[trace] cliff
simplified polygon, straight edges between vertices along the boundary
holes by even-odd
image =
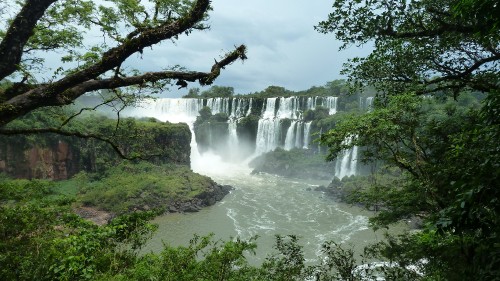
[[[131,163],[126,161],[107,170],[103,177],[97,178],[91,173],[80,173],[71,180],[71,184],[78,189],[77,201],[84,207],[91,207],[115,214],[121,214],[139,210],[155,210],[161,212],[195,212],[204,207],[212,205],[219,201],[230,191],[231,187],[218,184],[208,177],[192,172],[188,166],[171,164],[157,165],[146,162]]]
[[[62,139],[53,143],[41,145],[34,144],[32,147],[23,140],[18,139],[14,142],[11,138],[0,138],[0,171],[14,178],[43,178],[59,180],[68,178],[81,170],[81,157],[79,151]]]
[[[265,173],[279,175],[284,177],[293,178],[305,179],[330,180],[334,174],[335,163],[331,162],[326,162],[323,154],[318,154],[311,150],[303,149],[294,149],[287,151],[281,148],[278,148],[273,151],[266,153],[255,158],[249,163],[249,167],[253,168],[252,173]]]
[[[171,201],[168,205],[168,212],[196,212],[200,210],[204,207],[210,206],[223,199],[233,188],[228,185],[220,185],[212,181],[211,181],[209,186],[206,187],[202,192],[191,199],[185,200],[175,200]]]
[[[122,161],[110,145],[94,139],[84,139],[73,137],[67,137],[51,134],[31,136],[0,136],[0,171],[14,178],[41,178],[58,180],[67,179],[81,171],[94,172],[99,172]],[[190,144],[191,134],[187,124],[175,124],[159,122],[153,119],[143,120],[125,119],[121,120],[122,128],[115,130],[117,121],[99,116],[85,118],[69,129],[74,129],[79,126],[79,131],[84,130],[83,127],[89,127],[105,136],[112,136],[113,141],[117,143],[121,150],[128,155],[144,156],[149,161],[156,164],[169,163],[190,166]]]

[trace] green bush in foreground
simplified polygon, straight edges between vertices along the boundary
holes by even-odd
[[[64,196],[56,196],[53,191],[53,182],[44,181],[12,180],[0,179],[0,276],[5,280],[90,280],[102,272],[110,272],[117,273],[123,270],[125,265],[134,262],[139,249],[156,228],[147,222],[155,215],[150,212],[134,213],[116,218],[107,225],[100,227],[84,220],[72,213],[70,206],[72,200]]]
[[[12,180],[0,178],[0,275],[5,280],[184,280],[267,280],[356,280],[374,273],[372,269],[356,270],[356,263],[352,249],[346,250],[331,241],[323,245],[323,256],[319,258],[319,264],[307,265],[298,238],[294,236],[277,236],[274,249],[260,266],[249,265],[247,257],[253,254],[257,246],[255,237],[246,242],[238,238],[227,241],[215,241],[210,237],[194,237],[189,245],[181,247],[164,246],[161,252],[139,255],[138,251],[157,228],[148,222],[154,216],[153,212],[135,212],[117,217],[107,225],[98,226],[82,219],[74,214],[71,209],[72,198],[67,195],[56,194],[57,187],[54,182],[44,181]],[[412,272],[402,268],[400,272],[406,272],[404,276],[412,276]],[[399,280],[416,280],[416,278],[398,279]]]
[[[174,201],[190,199],[204,191],[214,183],[210,178],[192,172],[189,167],[176,165],[165,165],[159,166],[145,162],[141,162],[137,164],[128,163],[124,163],[109,169],[102,175],[81,173],[73,179],[79,190],[78,200],[84,204],[115,213],[120,214],[135,210],[142,210],[157,209],[162,212]]]

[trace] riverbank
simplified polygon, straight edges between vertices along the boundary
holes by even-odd
[[[189,167],[181,165],[156,165],[145,162],[133,163],[125,162],[100,173],[91,173],[81,172],[70,180],[55,182],[56,191],[73,199],[73,210],[80,216],[101,225],[119,215],[139,211],[152,211],[159,215],[170,213],[179,213],[196,212],[221,200],[233,189],[231,186],[218,184],[209,177],[193,172]]]

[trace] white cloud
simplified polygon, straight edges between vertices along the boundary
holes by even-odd
[[[187,36],[182,34],[176,42],[166,41],[151,49],[145,49],[143,55],[133,55],[127,62],[128,67],[146,71],[156,71],[176,65],[180,65],[194,71],[209,71],[215,59],[219,58],[226,52],[241,44],[245,44],[248,49],[248,59],[243,64],[239,61],[228,67],[221,74],[214,84],[234,87],[236,93],[249,93],[262,90],[271,85],[282,86],[291,90],[301,90],[324,84],[331,80],[341,78],[339,72],[342,65],[350,57],[367,55],[368,50],[354,48],[338,53],[340,43],[330,34],[326,35],[317,33],[314,29],[314,25],[326,18],[331,9],[331,0],[212,0],[213,9],[209,22],[211,29],[207,31],[196,31]],[[184,89],[180,92],[175,91],[167,95],[173,96],[185,94],[188,90]],[[195,83],[189,87],[199,87]]]
[[[338,48],[341,44],[331,35],[318,34],[313,28],[318,22],[326,18],[331,9],[331,1],[276,0],[272,1],[258,0],[247,1],[239,0],[214,0],[212,3],[214,8],[209,21],[212,30],[204,32],[195,32],[188,36],[182,36],[175,46],[167,43],[157,47],[151,56],[145,59],[151,66],[180,64],[194,70],[207,71],[215,60],[236,45],[245,44],[248,48],[248,60],[243,63],[238,62],[226,68],[215,82],[215,85],[234,86],[236,93],[248,93],[262,90],[271,85],[277,85],[293,90],[303,90],[315,85],[322,85],[331,80],[341,78],[339,70],[347,58],[366,54],[367,50],[352,48],[339,53]]]

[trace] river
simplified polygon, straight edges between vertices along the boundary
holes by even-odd
[[[226,240],[236,237],[248,239],[256,235],[260,236],[257,241],[258,247],[256,257],[250,257],[252,262],[260,262],[271,251],[277,234],[283,235],[292,234],[300,237],[300,243],[304,248],[306,259],[313,261],[317,258],[323,242],[330,240],[353,245],[359,254],[364,246],[381,238],[382,234],[373,232],[368,226],[369,212],[357,207],[337,202],[314,189],[317,185],[327,185],[329,182],[294,180],[267,174],[251,175],[251,170],[245,164],[232,164],[223,162],[216,155],[206,154],[193,159],[192,167],[195,172],[209,176],[217,182],[233,186],[234,190],[221,201],[196,213],[170,214],[159,217],[153,221],[159,225],[158,230],[143,251],[161,251],[163,243],[173,246],[187,245],[194,234],[203,235],[214,233],[214,239]]]
[[[245,163],[229,163],[222,161],[220,157],[210,153],[200,154],[194,137],[191,140],[191,168],[196,172],[210,177],[220,184],[232,185],[235,189],[221,201],[212,206],[195,213],[177,214],[170,214],[158,217],[153,221],[159,225],[159,229],[143,251],[160,251],[165,243],[172,246],[188,245],[189,241],[196,234],[204,236],[213,233],[215,239],[227,240],[238,237],[246,240],[258,234],[256,257],[249,257],[251,262],[260,262],[271,252],[275,241],[275,235],[296,235],[304,249],[306,259],[313,261],[318,258],[322,243],[331,240],[338,243],[352,244],[357,253],[361,253],[364,246],[381,239],[384,235],[372,231],[368,226],[369,212],[360,208],[337,202],[314,189],[318,185],[328,185],[329,181],[312,181],[294,180],[265,174],[253,175]],[[193,124],[200,109],[203,105],[203,100],[195,99],[161,99],[147,102],[123,115],[142,117],[154,117],[162,121],[186,122],[194,135]],[[266,107],[262,109],[260,119],[274,122],[282,117],[301,116],[298,112],[298,98],[280,98],[281,102],[277,106],[275,98],[268,98]],[[252,105],[252,99],[247,100],[214,98],[205,101],[213,113],[224,112],[229,116],[240,117],[248,114]],[[329,107],[332,115],[336,112],[336,97],[329,97],[324,101],[332,101]],[[313,108],[317,102],[317,98],[307,98],[307,108]],[[235,145],[227,145],[232,155],[236,153],[242,148]],[[272,150],[276,145],[267,144],[261,152]],[[355,165],[340,165],[350,169],[354,171]],[[280,130],[265,133],[279,134]],[[261,140],[257,137],[257,148]],[[332,178],[337,172],[332,170]],[[306,140],[309,136],[302,137]],[[354,174],[345,172],[346,175]]]

